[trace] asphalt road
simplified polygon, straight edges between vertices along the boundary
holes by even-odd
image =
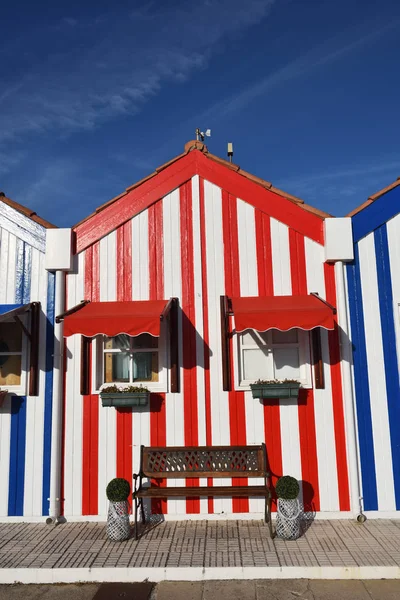
[[[0,600],[400,600],[400,580],[337,581],[313,580],[263,580],[261,581],[219,581],[197,582],[164,582],[153,585],[148,583],[120,584],[80,584],[58,585],[0,585]]]

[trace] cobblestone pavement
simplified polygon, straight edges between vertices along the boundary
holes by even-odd
[[[105,524],[96,522],[66,523],[55,527],[44,524],[20,523],[0,524],[0,568],[58,569],[73,568],[133,567],[225,567],[344,566],[348,567],[367,566],[400,566],[400,520],[368,520],[362,525],[353,520],[314,521],[304,535],[297,541],[270,540],[267,526],[260,521],[178,521],[158,522],[153,519],[138,541],[131,538],[125,542],[112,542],[107,539]]]
[[[122,600],[190,600],[248,600],[396,600],[400,599],[400,580],[358,581],[290,580],[259,581],[221,581],[199,582],[163,582],[153,586],[141,583],[120,585],[116,584],[30,585],[20,585],[0,586],[0,600]]]

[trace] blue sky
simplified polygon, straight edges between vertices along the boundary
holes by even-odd
[[[36,210],[40,215],[60,226],[70,226],[181,151],[186,141],[193,139],[196,127],[212,129],[212,138],[207,141],[210,151],[225,158],[227,141],[234,142],[234,163],[322,209],[340,217],[400,175],[400,76],[400,3],[396,0],[219,0],[158,0],[98,2],[38,2],[21,1],[2,5],[2,32],[0,43],[0,187],[9,197]]]

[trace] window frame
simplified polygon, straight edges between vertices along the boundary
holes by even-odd
[[[0,352],[0,356],[21,356],[21,370],[20,383],[16,385],[0,384],[1,389],[7,389],[9,394],[21,396],[27,396],[28,369],[28,357],[29,341],[26,336],[19,323],[11,317],[10,319],[3,322],[4,323],[12,323],[21,328],[21,352]],[[27,318],[25,314],[19,317],[23,325],[27,328]]]
[[[169,337],[167,324],[166,320],[160,323],[160,333],[158,347],[158,373],[159,377],[158,381],[137,380],[130,382],[117,382],[119,381],[105,383],[104,378],[104,357],[106,350],[104,347],[104,339],[109,336],[99,335],[93,338],[94,347],[93,352],[95,367],[92,372],[92,388],[96,391],[93,393],[100,393],[102,388],[113,385],[121,387],[125,387],[134,385],[146,387],[152,392],[166,392],[168,391]],[[156,352],[156,348],[139,348],[137,352],[145,351]],[[121,352],[117,348],[110,351],[113,352]],[[139,336],[129,336],[133,338]]]
[[[298,348],[299,352],[299,365],[300,375],[299,380],[302,388],[310,389],[313,387],[312,382],[311,366],[310,347],[310,339],[309,332],[296,328],[298,335],[298,341],[286,343],[273,343],[273,330],[269,330],[261,333],[266,335],[268,342],[264,345],[266,349],[267,365],[265,374],[261,375],[256,379],[275,379],[273,352],[275,348]],[[242,373],[244,368],[243,359],[243,350],[248,349],[261,348],[260,346],[254,345],[243,344],[243,335],[249,332],[254,332],[259,339],[262,339],[260,333],[253,329],[249,329],[239,333],[233,332],[234,372],[234,387],[236,391],[246,391],[251,390],[250,385],[257,380],[242,379]]]

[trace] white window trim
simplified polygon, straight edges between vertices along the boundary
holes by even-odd
[[[268,362],[269,360],[268,371],[264,376],[259,379],[273,379],[273,348],[284,347],[282,348],[299,347],[300,380],[301,388],[312,389],[313,385],[312,380],[310,353],[310,339],[309,332],[298,329],[298,343],[278,344],[272,344],[272,330],[269,330],[268,337],[270,341],[268,347]],[[240,340],[241,336],[237,334],[233,329],[234,385],[235,391],[247,391],[251,390],[250,385],[257,380],[241,380],[241,374],[242,365],[241,356],[241,352],[242,346]]]
[[[21,352],[14,352],[0,353],[0,355],[21,355],[21,379],[20,384],[16,385],[12,385],[0,384],[0,389],[3,390],[7,389],[9,395],[27,396],[28,362],[28,353],[29,347],[28,340],[26,334],[22,330],[22,341]],[[24,315],[19,317],[24,325],[27,326],[26,320],[26,316]],[[13,319],[11,319],[4,322],[13,322]]]
[[[165,319],[160,324],[160,333],[158,351],[159,381],[143,381],[137,380],[133,383],[123,382],[115,382],[103,383],[104,357],[103,336],[97,336],[93,341],[94,345],[93,354],[96,358],[94,362],[95,367],[92,371],[92,388],[95,394],[99,394],[102,388],[113,385],[124,387],[133,385],[146,387],[152,392],[168,392],[168,363],[169,359],[168,352],[168,328]]]

